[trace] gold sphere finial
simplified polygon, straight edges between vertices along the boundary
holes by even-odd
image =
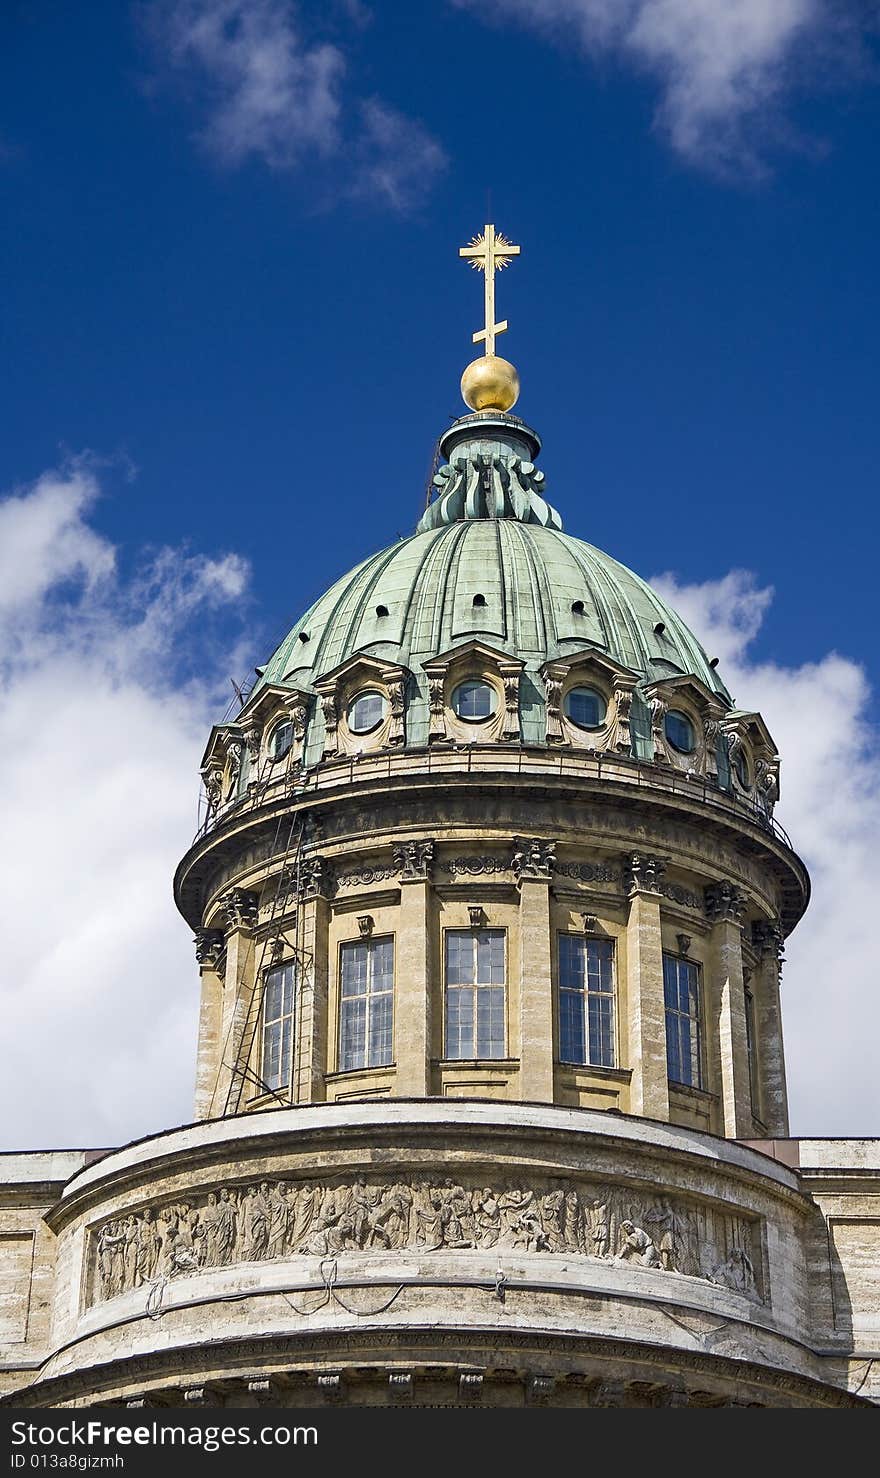
[[[475,411],[497,410],[503,412],[509,411],[518,399],[520,387],[518,373],[513,364],[493,354],[483,356],[471,362],[464,371],[461,380],[461,393],[466,404]]]

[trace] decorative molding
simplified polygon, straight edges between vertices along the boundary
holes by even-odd
[[[431,839],[411,840],[405,842],[392,844],[392,857],[394,865],[402,881],[413,880],[429,881],[433,873],[435,842]]]
[[[721,880],[704,887],[704,897],[706,914],[713,923],[730,922],[742,925],[747,905],[747,897],[741,889],[728,881]]]
[[[631,897],[640,892],[659,893],[659,886],[666,868],[666,860],[651,854],[632,852],[623,855],[623,875],[626,892]]]
[[[511,872],[511,864],[510,860],[491,856],[482,855],[471,857],[461,857],[450,860],[442,864],[443,869],[449,872],[453,879],[465,876],[480,876]]]
[[[699,1201],[658,1194],[623,1183],[591,1182],[568,1176],[549,1180],[473,1178],[467,1186],[453,1180],[400,1177],[393,1182],[360,1175],[326,1180],[319,1175],[303,1180],[279,1179],[179,1192],[175,1197],[105,1221],[90,1232],[90,1299],[94,1304],[155,1282],[236,1265],[303,1256],[315,1259],[351,1252],[412,1250],[420,1255],[461,1250],[513,1249],[522,1254],[561,1253],[648,1269],[660,1278],[674,1274],[707,1280],[754,1300],[762,1300],[760,1222]]]
[[[512,844],[512,869],[518,882],[524,879],[539,880],[549,880],[556,865],[555,853],[557,844],[555,840],[515,837]]]
[[[198,928],[195,932],[194,944],[197,962],[200,967],[215,970],[225,947],[225,937],[223,931],[219,929]]]
[[[357,870],[341,874],[336,874],[334,883],[335,891],[345,887],[364,886],[370,886],[376,883],[387,881],[398,876],[399,868],[392,866],[377,866],[375,867],[363,867]]]
[[[704,906],[703,902],[698,896],[681,885],[669,882],[661,882],[656,885],[655,891],[666,897],[671,901],[686,907],[702,911]]]
[[[607,863],[601,862],[594,863],[580,862],[557,862],[554,869],[557,874],[586,882],[596,882],[619,883],[621,879],[620,871]]]
[[[259,899],[257,893],[241,888],[231,888],[220,897],[219,904],[220,913],[226,925],[227,930],[250,929],[254,927],[257,921],[259,908]]]

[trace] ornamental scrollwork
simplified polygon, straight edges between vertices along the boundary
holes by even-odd
[[[325,1257],[376,1249],[429,1253],[444,1250],[512,1249],[535,1254],[567,1254],[704,1279],[756,1300],[763,1299],[758,1223],[704,1204],[633,1189],[625,1185],[556,1179],[539,1183],[475,1180],[466,1185],[451,1177],[419,1177],[382,1181],[358,1174],[346,1178],[266,1179],[251,1184],[219,1185],[111,1218],[91,1232],[91,1302],[112,1298],[154,1282],[244,1263],[260,1263],[294,1256]]]
[[[555,872],[560,875],[587,882],[596,882],[619,883],[621,875],[619,870],[606,863],[570,862],[561,863],[557,862],[555,866]]]
[[[500,873],[508,873],[511,869],[510,860],[492,856],[482,855],[483,856],[461,857],[449,860],[442,865],[444,870],[448,871],[453,879],[462,876],[473,876],[492,875]]]

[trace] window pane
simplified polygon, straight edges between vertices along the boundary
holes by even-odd
[[[614,1044],[613,941],[563,933],[559,938],[560,1057],[562,1061],[578,1064],[613,1067],[615,1063]]]
[[[340,1049],[340,1063],[342,1072],[365,1067],[365,1056],[367,1005],[365,997],[353,997],[342,1001]]]
[[[368,1066],[375,1067],[390,1064],[392,1060],[392,994],[390,990],[382,994],[373,997],[371,1003],[369,1033],[369,1053]]]
[[[477,984],[504,984],[504,932],[499,930],[481,930],[476,932],[477,968]]]
[[[505,1046],[504,987],[493,987],[480,988],[477,992],[477,1056],[487,1058],[500,1058],[504,1056]]]
[[[447,1035],[446,1056],[450,1059],[469,1059],[475,1057],[474,1044],[474,988],[453,986],[448,988],[446,996],[447,1016]]]
[[[694,962],[670,955],[663,954],[664,992],[666,1011],[667,1061],[668,1078],[672,1081],[695,1087],[701,1087],[700,1015],[698,968]]]
[[[584,1021],[583,998],[580,992],[563,989],[560,993],[560,1057],[563,1062],[575,1064],[585,1064],[587,1060]]]
[[[343,944],[341,953],[342,967],[342,997],[365,994],[367,990],[367,946],[360,943]]]

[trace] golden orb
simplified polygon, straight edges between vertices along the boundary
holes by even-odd
[[[461,378],[461,393],[466,404],[474,411],[497,410],[503,412],[509,411],[517,401],[520,389],[519,377],[515,367],[504,359],[494,355],[477,358],[467,366]]]

